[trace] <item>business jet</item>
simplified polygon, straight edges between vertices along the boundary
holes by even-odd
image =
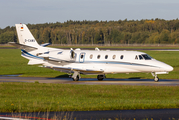
[[[45,44],[39,45],[25,24],[16,24],[16,29],[18,37],[19,43],[11,42],[9,43],[21,49],[21,56],[25,58],[29,59],[28,65],[41,65],[41,67],[49,68],[55,70],[73,74],[72,76],[71,76],[74,81],[77,81],[81,78],[80,74],[96,74],[99,81],[103,80],[105,78],[105,74],[118,73],[134,73],[143,72],[150,73],[154,76],[154,81],[159,81],[158,74],[168,74],[168,72],[172,71],[173,67],[157,60],[153,58],[147,54],[143,52],[133,51],[118,51],[102,50],[98,50],[100,49],[96,48],[93,50],[82,50],[78,48],[74,50],[72,48],[68,50],[46,47],[49,43]]]

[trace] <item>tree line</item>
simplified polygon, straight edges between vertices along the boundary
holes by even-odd
[[[110,21],[86,21],[88,20],[80,21],[75,21],[69,20],[63,23],[58,22],[54,23],[34,24],[26,24],[38,42],[39,43],[49,43],[47,42],[54,44],[178,44],[179,42],[179,21],[178,19],[172,20],[167,20],[155,18],[157,19],[153,20],[155,19],[147,20],[130,20],[124,19],[126,20]],[[17,35],[15,27],[11,27],[9,26],[3,29],[0,29],[0,44],[5,44],[9,42],[17,42]]]

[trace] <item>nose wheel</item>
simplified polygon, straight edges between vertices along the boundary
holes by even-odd
[[[154,78],[154,81],[157,82],[159,81],[159,77],[158,79],[157,74],[153,73],[151,73]]]
[[[159,78],[158,77],[154,77],[154,81],[157,82],[159,81]]]

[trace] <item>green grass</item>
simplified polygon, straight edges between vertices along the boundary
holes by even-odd
[[[65,73],[60,72],[45,68],[43,68],[36,66],[27,65],[28,61],[28,60],[20,56],[21,53],[19,49],[0,49],[0,75],[20,74],[20,75],[25,77],[29,76],[30,77],[67,77],[69,76]],[[147,53],[150,55],[154,58],[161,61],[166,63],[174,67],[174,71],[170,72],[169,74],[163,75],[158,75],[160,79],[179,79],[179,56],[179,52],[175,51],[142,51]],[[128,74],[110,74],[106,75],[108,79],[109,78],[133,78],[137,77],[142,78],[146,78],[153,79],[152,75],[149,73],[132,73]],[[96,75],[82,75],[83,78],[96,78]]]
[[[22,76],[40,77],[54,77],[62,75],[66,74],[64,73],[63,73],[49,69],[43,68],[36,66],[27,65],[28,61],[28,60],[22,57],[21,56],[21,51],[18,49],[0,49],[0,74],[3,75],[9,75],[14,74],[12,75],[20,74]]]
[[[179,87],[175,86],[143,86],[109,85],[82,85],[60,84],[50,84],[28,83],[0,83],[0,112],[31,112],[54,111],[71,111],[106,110],[119,110],[142,109],[154,109],[175,108],[179,108]]]

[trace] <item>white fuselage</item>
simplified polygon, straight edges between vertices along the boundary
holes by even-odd
[[[145,72],[166,73],[173,70],[173,67],[170,66],[162,62],[156,60],[152,58],[148,59],[146,59],[141,55],[147,55],[146,53],[134,51],[113,51],[105,50],[107,51],[87,50],[73,50],[75,54],[73,58],[71,58],[70,50],[69,50],[50,48],[48,50],[47,46],[44,50],[39,50],[44,52],[38,52],[40,53],[46,53],[38,56],[43,58],[48,57],[49,60],[42,60],[45,62],[42,64],[46,67],[61,71],[68,72],[73,72],[73,70],[78,70],[79,68],[80,73],[89,74],[95,73],[96,72],[91,72],[91,70],[96,71],[101,71],[100,74],[117,73],[128,73],[141,72]],[[36,53],[38,51],[32,51]],[[67,68],[68,69],[63,69],[63,68]],[[61,69],[56,69],[59,68]]]

